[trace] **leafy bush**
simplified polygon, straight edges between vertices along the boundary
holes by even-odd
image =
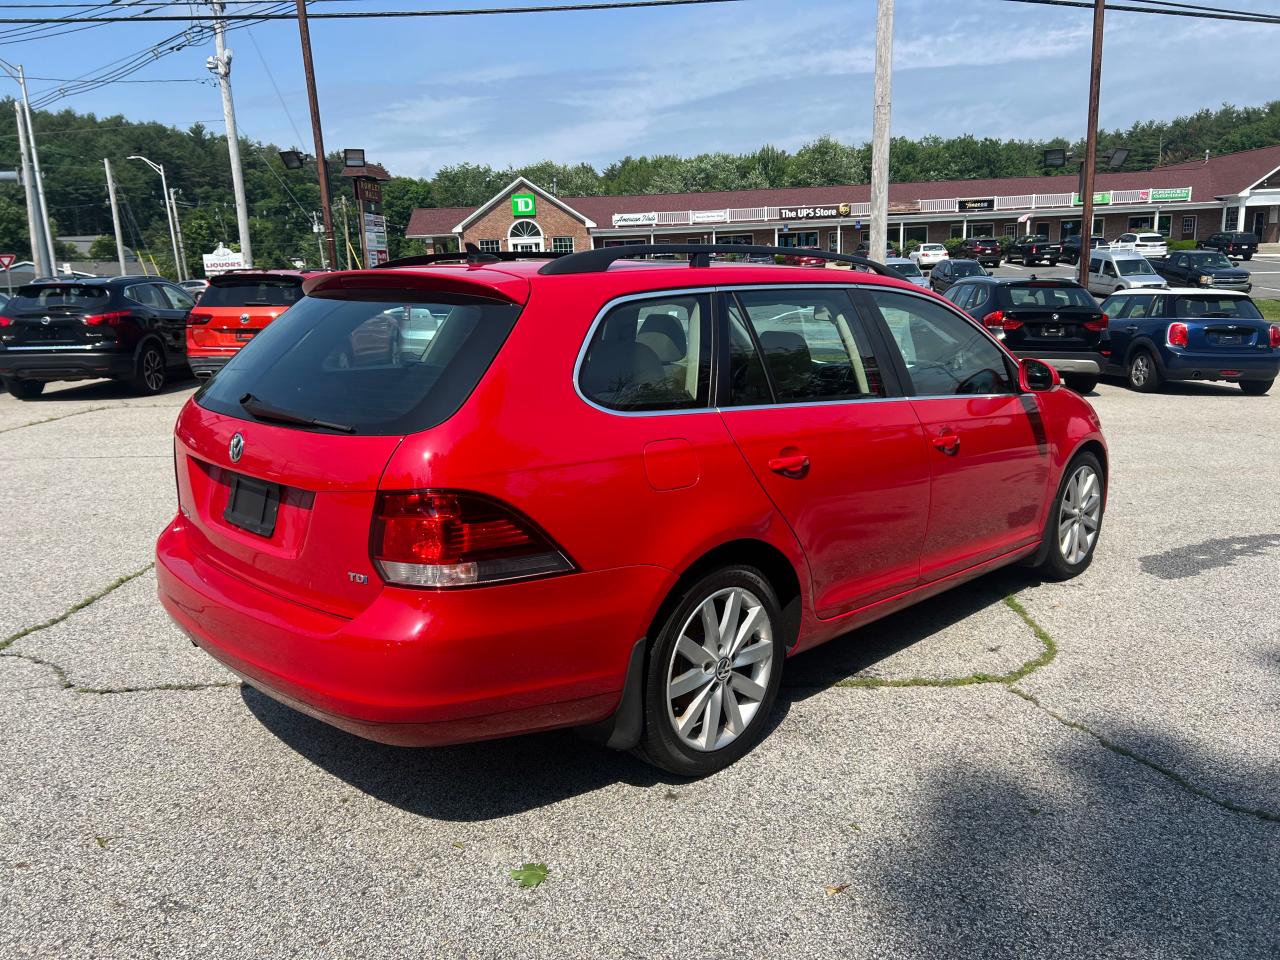
[[[949,255],[953,257],[959,253],[960,248],[964,241],[960,238],[949,238],[943,242]]]
[[[1195,249],[1195,240],[1170,240],[1167,244],[1169,250],[1171,251]]]

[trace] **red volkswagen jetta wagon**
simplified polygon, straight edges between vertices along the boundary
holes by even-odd
[[[1074,576],[1091,563],[1106,499],[1107,454],[1095,411],[1037,360],[1018,361],[970,317],[877,264],[844,255],[858,271],[712,262],[714,247],[669,245],[598,250],[540,260],[472,252],[464,259],[416,258],[383,268],[308,277],[303,299],[264,329],[185,405],[176,425],[177,514],[156,545],[161,602],[194,641],[265,694],[365,738],[403,745],[434,745],[572,726],[678,774],[703,775],[731,763],[760,740],[788,657],[1005,564],[1024,561],[1053,579]],[[652,252],[688,254],[688,262],[635,260]]]

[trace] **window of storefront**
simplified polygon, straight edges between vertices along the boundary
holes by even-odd
[[[839,233],[838,231],[829,231],[827,235],[827,249],[830,251],[838,251],[840,246]]]
[[[978,238],[989,238],[994,236],[994,223],[972,223],[969,225],[968,236]]]
[[[1060,222],[1060,239],[1064,240],[1070,237],[1077,236],[1080,234],[1081,221],[1077,219],[1075,220],[1064,220]]]
[[[718,243],[745,245],[750,245],[754,242],[752,234],[726,234],[717,236]]]
[[[1095,217],[1093,221],[1093,235],[1103,235],[1105,232],[1105,217]]]
[[[1014,237],[1018,236],[1018,231],[1020,224],[1015,223],[1004,224],[1002,228],[1002,235],[1006,237]]]
[[[1197,216],[1183,216],[1181,220],[1181,239],[1195,239],[1197,227]]]
[[[570,237],[554,237],[552,243],[552,251],[559,253],[572,253],[574,250],[574,238]]]
[[[928,242],[928,229],[927,225],[906,226],[904,236],[904,240],[908,242],[913,241],[921,243]]]
[[[1231,207],[1226,210],[1225,226],[1225,230],[1231,231],[1237,229],[1237,219],[1238,211],[1236,207]]]
[[[482,239],[478,241],[478,247],[481,252],[495,253],[500,251],[500,241],[491,239]]]
[[[1171,236],[1172,228],[1172,215],[1159,215],[1157,218],[1156,231],[1167,237]]]
[[[608,239],[603,241],[603,247],[613,247],[648,243],[648,237],[635,237],[631,238]]]
[[[531,220],[516,220],[508,232],[508,245],[510,250],[528,252],[542,251],[544,247],[543,233],[537,223]]]
[[[952,239],[959,239],[963,237],[964,233],[964,225],[960,223],[952,223],[949,228],[949,237]]]
[[[783,247],[818,247],[818,231],[801,231],[783,233],[779,235],[779,245]]]
[[[1051,224],[1046,221],[1036,222],[1033,234],[1037,236],[1043,236],[1048,238],[1050,235]]]
[[[1153,217],[1150,215],[1142,216],[1130,216],[1128,219],[1128,226],[1127,228],[1129,232],[1152,231],[1153,227]]]

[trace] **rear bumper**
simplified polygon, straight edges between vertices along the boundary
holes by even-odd
[[[1014,351],[1019,358],[1031,358],[1039,360],[1053,367],[1061,373],[1079,374],[1097,376],[1108,359],[1097,353],[1081,352],[1055,354],[1052,352]]]
[[[1241,380],[1273,380],[1280,374],[1280,357],[1274,354],[1262,357],[1253,354],[1235,355],[1220,352],[1210,353],[1180,351],[1176,353],[1167,348],[1162,352],[1161,365],[1164,378],[1174,380],[1225,380],[1234,382]]]
[[[188,354],[188,363],[194,375],[199,379],[211,379],[232,358],[228,356],[195,356]]]
[[[162,534],[157,544],[158,593],[167,612],[194,642],[261,691],[301,711],[367,739],[402,745],[439,745],[601,722],[619,705],[635,641],[647,632],[650,618],[674,576],[660,567],[638,566],[468,590],[422,591],[369,585],[378,595],[354,620],[332,615],[287,600],[213,566],[191,550],[192,530],[180,515]]]
[[[88,379],[131,376],[134,372],[134,361],[132,352],[72,349],[66,350],[23,350],[7,349],[0,351],[0,376],[43,381]]]

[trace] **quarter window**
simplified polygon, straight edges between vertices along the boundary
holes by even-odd
[[[178,287],[169,285],[159,285],[159,288],[172,309],[181,310],[189,310],[194,306],[194,302],[191,297]]]
[[[570,237],[554,237],[552,243],[552,251],[559,253],[572,253],[574,250],[574,238]]]
[[[685,410],[709,407],[710,386],[710,313],[707,296],[688,295],[629,301],[614,307],[596,327],[579,372],[579,385],[585,397],[608,409],[623,411]]]
[[[741,311],[763,358],[774,400],[780,403],[827,401],[886,396],[885,389],[877,360],[854,312],[849,297],[842,291],[799,289],[791,291],[742,291],[737,295]],[[736,398],[756,394],[754,390],[739,391],[731,382],[731,402],[760,402]],[[745,386],[750,384],[752,367],[739,361],[740,377]],[[731,379],[737,373],[731,360]],[[731,310],[731,331],[735,315]]]
[[[892,292],[872,291],[868,293],[879,309],[905,362],[916,396],[937,396],[1009,393],[1015,392],[1004,353],[972,322],[933,302]]]

